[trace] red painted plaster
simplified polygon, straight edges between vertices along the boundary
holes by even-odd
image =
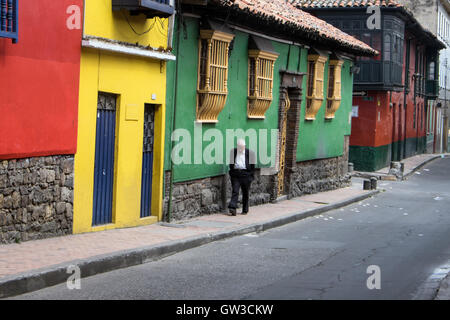
[[[26,0],[20,1],[19,16],[19,39],[17,44],[12,44],[10,39],[0,38],[0,159],[20,158],[34,156],[65,154],[74,154],[76,150],[77,120],[78,96],[82,29],[68,30],[66,22],[70,15],[66,13],[68,6],[77,5],[83,13],[83,0]]]
[[[408,138],[426,137],[426,128],[425,99],[417,95],[414,101],[414,91],[415,81],[413,75],[416,71],[415,67],[416,61],[416,48],[418,44],[415,40],[411,40],[411,46],[409,71],[410,79],[409,92],[406,97],[406,107],[405,109],[404,91],[395,92],[383,91],[369,91],[366,98],[355,96],[353,99],[353,106],[359,106],[359,117],[352,118],[352,131],[350,139],[350,145],[357,146],[362,146],[377,147],[390,144],[393,142],[404,140]],[[406,75],[406,42],[405,40],[404,61],[405,61],[402,76],[404,82]],[[414,111],[415,105],[417,106],[416,117],[416,124],[414,127]]]

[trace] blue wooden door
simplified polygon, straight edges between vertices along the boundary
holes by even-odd
[[[94,181],[93,204],[93,226],[107,224],[112,222],[113,187],[114,183],[114,167],[116,119],[116,96],[104,93],[99,93],[98,99],[96,132],[95,151]]]
[[[153,156],[154,134],[154,122],[155,110],[154,105],[145,105],[144,116],[143,150],[142,167],[141,195],[141,209],[140,218],[151,216],[151,207],[152,185],[153,163]]]

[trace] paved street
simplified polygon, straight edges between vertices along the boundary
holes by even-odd
[[[142,265],[81,279],[81,290],[68,290],[64,284],[16,297],[20,299],[429,299],[434,298],[432,290],[423,290],[424,286],[431,288],[438,283],[433,275],[436,269],[449,263],[450,255],[450,158],[436,160],[403,182],[389,182],[379,181],[379,187],[388,190],[375,197],[353,205],[258,234],[251,234],[209,244]],[[366,283],[368,277],[367,268],[372,265],[380,266],[381,275],[381,289],[368,290]]]

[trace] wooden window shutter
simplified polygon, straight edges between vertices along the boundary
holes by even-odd
[[[273,82],[274,66],[275,62],[278,57],[278,54],[257,50],[249,50],[249,63],[248,94],[247,117],[253,119],[265,119],[265,113],[271,105],[273,98]]]
[[[199,42],[199,60],[196,115],[198,122],[218,122],[218,116],[225,106],[228,92],[227,86],[228,70],[228,58],[229,46],[235,35],[215,30],[201,30]]]
[[[341,104],[341,77],[343,61],[341,60],[330,60],[329,65],[329,77],[327,103],[327,107],[325,115],[325,119],[333,119],[337,110],[338,110]]]
[[[324,78],[325,64],[327,60],[327,57],[322,55],[317,54],[308,55],[308,87],[306,99],[307,99],[305,118],[307,120],[315,120],[316,115],[322,105],[324,98],[323,89],[324,91]]]

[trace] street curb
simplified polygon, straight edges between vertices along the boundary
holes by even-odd
[[[373,196],[381,192],[381,190],[374,190],[358,196],[342,201],[320,207],[298,212],[266,222],[252,224],[234,229],[210,233],[181,240],[172,241],[157,245],[148,246],[101,255],[96,256],[85,259],[71,261],[56,265],[19,274],[8,276],[0,279],[0,298],[6,298],[42,289],[66,282],[71,274],[67,272],[69,266],[78,266],[80,269],[80,275],[83,278],[119,269],[134,266],[153,261],[196,247],[213,242],[250,233],[259,232],[274,228],[294,222],[332,210],[344,207],[353,203],[358,202]]]
[[[450,272],[440,283],[434,299],[435,300],[449,300],[450,298]]]
[[[434,157],[427,160],[416,167],[407,174],[403,176],[401,181],[405,180],[416,172],[421,169],[426,165],[435,160],[442,157],[440,156],[442,155],[438,155]]]

